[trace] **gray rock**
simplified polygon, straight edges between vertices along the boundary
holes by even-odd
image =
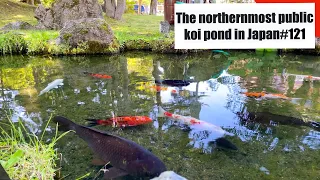
[[[41,4],[36,8],[35,12],[35,16],[34,17],[38,20],[38,24],[36,26],[37,29],[54,29],[54,23],[52,10],[48,8],[46,8],[42,5]]]
[[[64,26],[67,21],[72,20],[76,20],[86,18],[103,18],[103,13],[101,5],[98,2],[98,0],[59,0],[53,4],[52,8],[45,8],[41,5],[39,5],[35,12],[35,17],[38,21],[37,27],[40,29],[60,29]]]
[[[168,34],[170,30],[170,25],[168,21],[161,21],[160,24],[160,32],[166,34]]]
[[[9,23],[1,28],[1,30],[20,30],[18,29],[22,30],[33,29],[35,28],[30,24],[26,22],[21,21],[17,21],[15,22]]]
[[[84,43],[85,43],[87,47],[86,49],[86,53],[100,53],[119,52],[119,43],[110,27],[104,19],[96,18],[83,18],[85,19],[72,20],[66,22],[64,27],[60,31],[60,36],[56,40],[57,45],[62,44],[68,45],[72,48],[75,48]]]
[[[316,45],[319,46],[320,46],[320,38],[317,38],[316,36],[315,41]]]

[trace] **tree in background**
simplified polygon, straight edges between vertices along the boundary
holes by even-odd
[[[126,0],[104,0],[104,5],[103,3],[104,8],[103,8],[107,16],[114,19],[119,20],[121,19],[124,12],[125,12],[126,6]]]
[[[151,0],[150,7],[150,15],[156,15],[157,13],[157,8],[158,0]]]
[[[163,1],[165,0],[151,0],[150,7],[150,15],[156,15],[157,13],[157,8],[158,2],[161,3],[165,2]]]

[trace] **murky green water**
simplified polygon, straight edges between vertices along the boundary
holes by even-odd
[[[320,80],[302,81],[299,75],[311,75],[320,78],[320,58],[303,56],[286,56],[247,54],[232,52],[232,58],[208,53],[193,55],[154,55],[146,53],[129,53],[117,56],[73,57],[26,57],[20,56],[0,57],[1,79],[0,117],[4,122],[7,114],[15,121],[20,117],[31,131],[40,133],[51,114],[63,115],[80,124],[86,124],[85,118],[105,118],[114,115],[148,115],[155,121],[151,124],[119,130],[108,127],[96,127],[132,140],[140,144],[154,153],[166,164],[167,168],[191,180],[200,179],[320,179],[320,129],[282,122],[270,122],[270,119],[258,122],[246,122],[240,119],[237,113],[244,114],[248,112],[268,112],[320,122]],[[57,147],[63,158],[61,163],[63,176],[71,180],[91,172],[89,179],[99,175],[98,171],[101,167],[90,164],[93,154],[84,141],[71,133],[60,141]],[[193,130],[187,131],[169,119],[156,117],[156,105],[160,105],[170,112],[193,117],[221,126],[227,131],[235,133],[236,136],[226,138],[238,146],[240,152],[213,148],[207,144],[215,136],[210,132]],[[154,79],[158,77],[168,79],[192,79],[196,81],[185,87],[164,87],[160,93],[156,91]],[[272,93],[283,94],[294,99],[290,100],[246,98],[241,92],[259,92],[263,90]],[[64,85],[38,97],[39,92],[58,77],[64,79]],[[85,75],[83,71],[112,75],[112,79],[98,79]],[[51,123],[47,135],[48,140],[54,133],[54,127]],[[158,61],[164,70],[164,74],[157,70]],[[261,171],[262,167],[268,170],[269,174]],[[229,60],[233,60],[231,66]]]

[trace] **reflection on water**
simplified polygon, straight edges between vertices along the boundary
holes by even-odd
[[[81,124],[85,123],[85,118],[106,118],[112,116],[148,115],[154,120],[153,125],[125,129],[121,131],[115,131],[108,127],[97,127],[104,130],[108,130],[135,141],[150,149],[166,163],[169,168],[190,179],[206,179],[212,177],[232,179],[227,173],[234,169],[236,178],[243,177],[242,171],[236,171],[237,166],[244,165],[252,168],[256,166],[258,158],[253,162],[244,160],[233,162],[225,161],[226,156],[217,151],[208,143],[216,138],[214,133],[184,126],[169,119],[157,118],[157,106],[162,106],[169,112],[186,116],[190,116],[222,127],[229,132],[235,133],[236,137],[226,137],[231,141],[235,143],[242,151],[250,147],[257,150],[247,149],[254,156],[259,156],[261,162],[270,172],[271,176],[276,170],[272,162],[266,160],[269,156],[263,154],[275,152],[271,157],[278,158],[279,154],[285,152],[296,153],[286,158],[306,156],[298,153],[304,152],[308,148],[317,151],[320,147],[320,132],[311,127],[284,125],[278,123],[274,120],[268,118],[267,123],[241,120],[237,114],[251,112],[271,112],[275,114],[297,117],[305,120],[320,121],[319,113],[320,109],[320,82],[317,78],[320,74],[320,60],[309,58],[299,63],[292,63],[290,57],[281,58],[274,56],[266,58],[254,55],[236,54],[231,64],[227,57],[213,58],[210,54],[183,56],[177,56],[153,55],[141,53],[135,54],[129,53],[121,56],[73,57],[58,58],[49,60],[40,57],[5,57],[1,62],[0,117],[4,122],[7,114],[15,123],[20,118],[31,132],[41,132],[42,128],[52,113],[65,116]],[[64,173],[71,173],[70,179],[75,179],[79,174],[95,169],[87,163],[90,155],[86,145],[74,136],[68,136],[59,148],[64,155],[66,165],[63,169]],[[262,92],[282,94],[294,99],[290,100],[270,99],[257,99],[245,97],[243,92]],[[189,85],[177,87],[164,86],[158,87],[154,82],[161,79],[181,79],[194,81]],[[54,80],[59,78],[64,79],[64,86],[50,91],[38,98],[38,93]],[[85,75],[83,71],[111,75],[111,79],[101,79]],[[203,154],[219,154],[216,160],[208,158],[204,159],[195,154],[198,148]],[[216,174],[206,171],[199,173],[202,169],[210,169],[213,162],[218,162],[222,165],[210,170]],[[253,178],[260,171],[251,171]],[[231,168],[222,163],[235,164]],[[21,63],[15,63],[21,58],[25,60]],[[201,164],[190,168],[194,163]],[[79,164],[77,168],[73,168],[75,164]]]

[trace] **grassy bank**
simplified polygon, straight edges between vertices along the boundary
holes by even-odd
[[[3,167],[6,171],[11,179],[18,179],[22,180],[31,179],[37,180],[44,179],[54,179],[54,176],[56,176],[56,165],[55,163],[58,158],[57,153],[54,148],[55,145],[58,139],[65,135],[64,134],[57,136],[53,137],[49,143],[44,143],[42,139],[43,133],[40,139],[35,135],[28,132],[22,122],[14,123],[9,120],[9,123],[1,123],[0,130],[1,130],[0,137],[0,162]]]
[[[105,17],[106,21],[110,24],[113,31],[120,44],[120,50],[124,51],[135,50],[146,50],[161,53],[186,53],[186,50],[174,50],[174,33],[171,31],[167,37],[159,32],[159,23],[163,20],[163,16],[140,15],[132,14],[124,14],[122,21],[117,21],[111,18]],[[53,42],[59,35],[59,31],[43,31],[30,30],[26,31],[19,31],[7,33],[0,33],[0,54],[47,54],[56,55],[63,54],[65,55],[70,54],[83,54],[88,53],[84,46],[72,49],[67,46],[56,46]],[[35,7],[14,1],[8,0],[0,0],[0,8],[1,12],[0,19],[0,25],[1,27],[7,23],[19,20],[25,21],[36,25],[36,20],[34,17],[34,13]],[[314,50],[297,50],[296,53],[320,55],[320,45]],[[191,50],[191,52],[196,52],[199,50]],[[285,52],[293,52],[291,49]]]

